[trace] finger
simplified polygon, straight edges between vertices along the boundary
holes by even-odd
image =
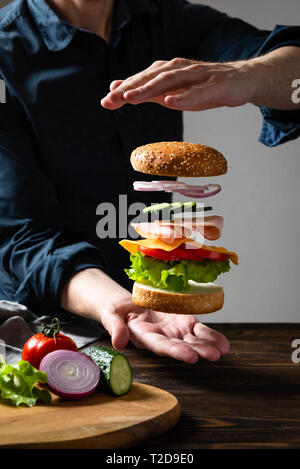
[[[104,108],[112,110],[117,109],[121,107],[126,103],[123,98],[123,94],[124,94],[123,90],[119,87],[118,87],[114,90],[109,92],[105,97],[101,99],[101,104]]]
[[[124,98],[124,94],[121,88],[119,87],[115,90],[114,90],[101,100],[101,104],[104,108],[112,110],[118,109],[119,108],[126,104],[127,102]],[[152,99],[148,99],[147,102],[158,103],[156,104],[164,105],[164,101],[165,95],[161,95],[156,97]],[[131,103],[129,104],[133,104],[135,103]]]
[[[113,347],[117,350],[121,350],[125,348],[129,340],[129,332],[127,327],[123,320],[119,319],[113,322],[112,327],[112,343]]]
[[[124,80],[117,88],[113,90],[105,97],[101,101],[102,106],[109,109],[116,109],[124,105],[125,102],[123,94],[128,91],[132,90],[145,84],[154,78],[161,73],[170,70],[174,70],[179,69],[188,64],[193,64],[195,61],[190,61],[186,59],[174,59],[170,61],[158,61],[154,62],[151,66],[144,70]]]
[[[230,346],[230,344],[226,337],[222,334],[217,331],[206,326],[199,322],[197,322],[194,327],[193,332],[199,339],[206,340],[213,342],[216,344],[222,355],[224,355],[228,353]]]
[[[177,69],[165,70],[158,74],[153,79],[149,80],[144,84],[124,92],[124,99],[130,103],[135,104],[143,102],[163,94],[168,95],[173,95],[176,90],[183,90],[175,95],[176,96],[182,95],[185,91],[196,80],[195,72],[189,68],[182,69]],[[197,75],[197,83],[201,82],[205,77],[204,73],[200,74],[198,70]]]
[[[222,355],[220,350],[219,345],[216,341],[205,339],[201,339],[191,334],[184,335],[184,342],[189,344],[201,357],[212,361],[216,361],[220,359],[221,355]]]
[[[115,80],[111,82],[110,87],[110,91],[112,91],[119,87],[123,82],[125,80]]]
[[[156,61],[150,66],[146,69],[128,78],[123,82],[122,87],[124,91],[128,91],[142,86],[162,73],[172,72],[173,70],[174,74],[177,70],[190,70],[189,76],[191,80],[195,79],[196,74],[199,78],[199,73],[203,73],[207,69],[206,64],[198,61],[182,58],[175,58],[169,61]]]
[[[135,88],[141,86],[146,83],[152,79],[160,73],[166,70],[169,70],[173,68],[178,68],[178,65],[172,63],[172,61],[161,61],[159,60],[154,62],[147,68],[127,78],[123,81],[122,88],[124,92]]]
[[[219,343],[209,338],[202,339],[190,333],[184,335],[183,339],[180,340],[185,340],[183,341],[192,345],[210,345],[216,347],[216,345]]]
[[[187,107],[189,106],[184,107],[181,105],[171,105],[167,103],[165,101],[161,104],[165,107],[172,110],[183,111],[190,111],[188,112],[201,111],[208,110],[222,107],[224,105],[223,104],[212,102],[206,102],[205,104],[199,105],[192,107]]]
[[[222,105],[217,98],[217,85],[213,84],[203,84],[201,85],[195,85],[191,86],[186,90],[178,94],[174,95],[174,94],[165,96],[164,100],[164,104],[168,107],[175,109],[182,110],[201,110],[218,107]]]
[[[198,339],[190,334],[190,336],[187,340],[187,336],[185,336],[184,340],[180,339],[171,339],[174,341],[181,343],[187,344],[197,353],[199,357],[210,361],[214,361],[214,362],[219,360],[221,356],[221,352],[218,348],[216,343],[211,341]]]
[[[119,80],[112,82],[110,87],[110,91],[101,101],[101,105],[105,108],[113,110],[119,108],[125,104],[123,97],[124,92],[134,87],[144,83],[153,76],[155,76],[155,70],[167,62],[158,61],[153,63],[150,67],[122,81],[122,89],[121,87],[121,83],[117,84],[116,82],[119,82]]]
[[[117,350],[122,350],[127,344],[129,340],[129,331],[127,326],[123,318],[119,316],[114,313],[108,311],[106,312],[102,312],[101,317],[101,321],[106,330],[108,331],[111,336],[112,346]]]
[[[219,344],[225,344],[227,350],[229,346],[229,343],[225,336],[219,332],[199,322],[196,322],[193,329],[194,336],[195,336],[200,339],[204,340],[208,340]]]
[[[166,356],[188,363],[193,364],[197,362],[198,358],[198,353],[192,349],[189,345],[169,339],[162,335],[157,333],[152,332],[148,332],[140,335],[136,339],[134,334],[131,334],[131,339],[134,344],[136,344],[135,338],[136,340],[137,339],[138,346],[149,349],[151,351],[160,356]]]
[[[198,353],[199,357],[214,362],[219,360],[221,356],[221,353],[219,349],[214,345],[208,343],[204,343],[202,344],[191,344],[191,348],[196,352]]]

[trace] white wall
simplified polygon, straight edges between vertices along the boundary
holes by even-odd
[[[213,206],[216,213],[224,216],[224,229],[222,237],[215,243],[236,251],[240,257],[240,265],[232,267],[231,272],[219,277],[219,283],[223,285],[225,292],[225,304],[222,311],[200,317],[205,322],[298,322],[300,318],[300,237],[299,232],[300,168],[299,139],[272,149],[267,148],[257,141],[260,132],[262,120],[260,113],[254,106],[248,105],[242,108],[230,109],[219,109],[185,114],[185,140],[210,145],[222,152],[227,157],[229,164],[228,175],[210,179],[222,185],[222,193],[208,200]],[[231,15],[239,17],[263,29],[272,29],[275,24],[300,24],[300,11],[299,0],[250,0],[209,0],[205,3]]]

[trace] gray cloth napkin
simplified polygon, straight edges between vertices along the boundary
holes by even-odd
[[[0,300],[0,354],[4,355],[7,363],[13,364],[18,362],[21,359],[22,349],[26,341],[33,335],[39,332],[41,323],[51,323],[53,316],[37,316],[25,306],[21,304],[4,300]],[[70,318],[64,319],[60,318],[61,328],[61,333],[66,334],[74,340],[78,348],[85,346],[99,339],[105,334],[105,330],[100,323],[77,316],[70,315]]]

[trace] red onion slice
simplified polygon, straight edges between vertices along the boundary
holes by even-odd
[[[152,181],[152,183],[162,187],[165,189],[178,188],[184,188],[186,187],[186,183],[178,181],[168,181],[162,180],[160,181]]]
[[[134,190],[139,191],[156,191],[175,192],[179,193],[188,197],[199,198],[210,197],[217,194],[221,191],[221,186],[218,184],[210,184],[203,186],[190,185],[180,181],[171,181],[163,180],[159,181],[155,180],[150,182],[146,181],[134,181],[133,186]]]
[[[39,369],[48,375],[47,387],[56,394],[67,399],[76,399],[88,396],[93,393],[99,384],[100,376],[100,370],[94,361],[82,353],[68,350],[57,350],[46,355],[41,361]]]
[[[213,196],[217,194],[221,191],[221,186],[218,184],[211,184],[205,187],[206,191],[199,188],[199,191],[196,187],[193,189],[177,189],[175,192],[179,193],[187,197],[192,198],[204,198]]]
[[[182,182],[172,181],[134,181],[133,186],[134,190],[141,191],[147,191],[145,190],[154,191],[163,191],[167,189],[176,189],[185,188],[186,184]]]
[[[133,187],[135,191],[162,191],[163,189],[161,186],[152,184],[151,182],[141,181],[136,181],[133,183]]]
[[[183,189],[179,188],[177,189],[169,190],[165,190],[165,192],[176,192],[181,193],[182,191],[183,195],[185,192],[189,193],[194,194],[194,193],[198,195],[199,194],[203,194],[205,193],[205,189]]]

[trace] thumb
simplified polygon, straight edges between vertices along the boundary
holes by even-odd
[[[101,321],[106,330],[108,331],[111,336],[112,345],[116,350],[120,350],[124,348],[127,344],[129,340],[129,330],[127,326],[123,317],[111,311],[107,311],[101,314]]]

